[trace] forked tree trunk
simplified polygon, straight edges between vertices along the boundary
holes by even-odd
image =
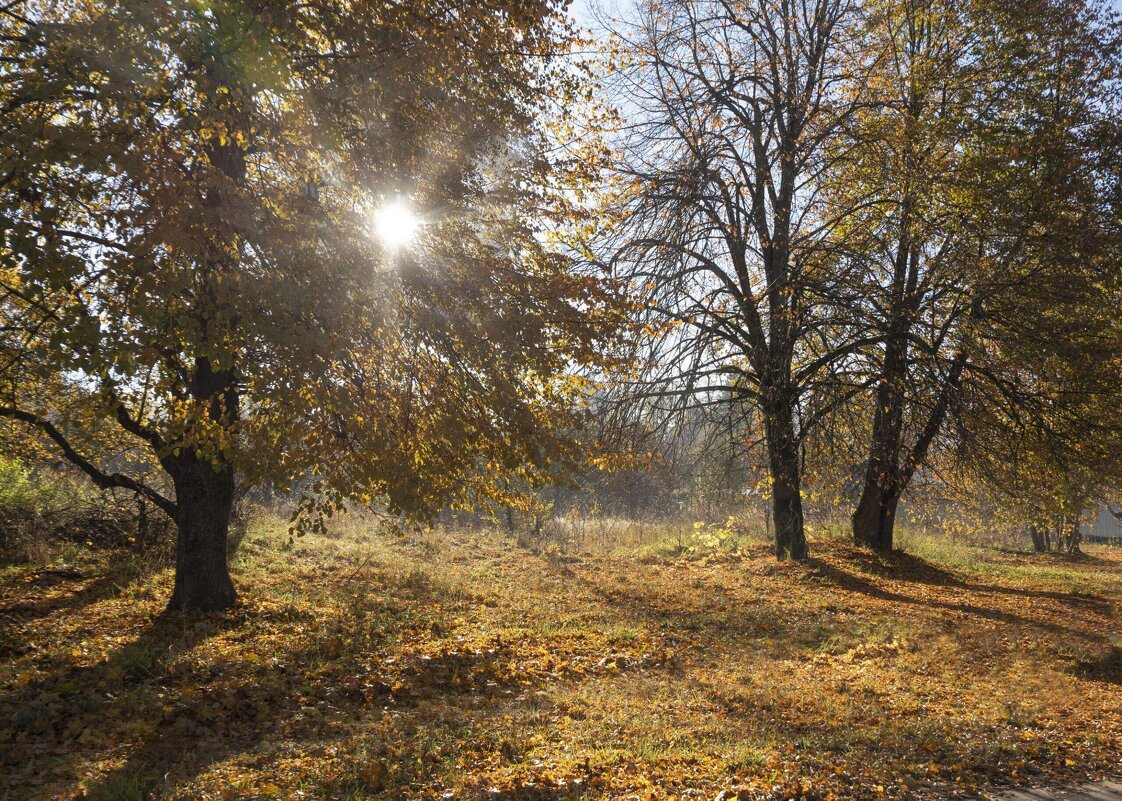
[[[906,377],[906,367],[901,373],[902,362],[883,372],[881,385],[878,390],[878,408],[874,419],[873,436],[862,495],[851,520],[855,542],[882,551],[892,550],[894,543],[894,529],[899,501],[919,466],[923,463],[932,444],[938,435],[958,389],[967,361],[967,352],[964,347],[955,355],[938,398],[917,438],[910,448],[904,447],[902,407],[905,399],[886,376],[895,375],[895,381],[902,382]]]
[[[901,482],[900,456],[902,433],[902,398],[895,386],[904,380],[903,371],[907,369],[901,358],[886,359],[886,366],[878,392],[870,452],[861,498],[851,518],[853,536],[856,543],[881,551],[890,551],[893,546],[895,516],[902,489]],[[894,348],[889,348],[890,357]]]
[[[1049,538],[1047,528],[1040,525],[1034,522],[1029,524],[1028,529],[1033,545],[1034,552],[1039,553],[1046,553],[1050,548]]]
[[[888,551],[893,548],[895,519],[899,500],[899,493],[889,488],[867,481],[859,503],[851,518],[854,540],[859,544],[881,551]]]
[[[772,516],[775,526],[776,558],[803,560],[808,557],[808,547],[805,537],[803,512],[801,500],[801,469],[794,425],[793,405],[777,399],[765,413],[765,421],[772,495]]]
[[[175,586],[167,609],[175,611],[205,612],[229,609],[237,598],[227,565],[228,533],[234,499],[234,470],[228,466],[216,468],[209,460],[183,456],[176,459],[175,483],[177,506],[176,524],[178,530],[176,554]]]

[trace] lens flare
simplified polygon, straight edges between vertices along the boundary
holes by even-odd
[[[395,250],[407,246],[415,239],[421,224],[420,218],[402,200],[396,200],[383,206],[375,211],[373,217],[374,232],[388,250]]]

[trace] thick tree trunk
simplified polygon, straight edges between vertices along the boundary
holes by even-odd
[[[854,537],[856,543],[881,551],[888,551],[892,549],[894,540],[894,527],[899,498],[899,494],[890,488],[883,487],[867,480],[859,503],[851,518]]]
[[[922,295],[916,291],[920,271],[919,252],[913,247],[911,227],[913,196],[906,190],[901,200],[900,236],[893,262],[893,277],[883,359],[880,370],[869,455],[862,496],[851,520],[855,542],[880,551],[892,550],[896,509],[906,481],[901,472],[901,456],[905,399],[904,390],[909,378],[909,333],[917,319],[916,311]]]
[[[1069,553],[1076,554],[1081,553],[1082,534],[1079,514],[1073,515],[1064,515],[1062,519],[1061,528],[1061,542],[1065,551]]]
[[[234,604],[236,596],[227,565],[228,533],[234,498],[234,470],[228,466],[216,468],[210,461],[192,457],[178,457],[174,481],[177,499],[176,523],[178,530],[174,592],[167,609],[177,611],[202,612],[225,610]]]
[[[866,468],[862,495],[850,520],[855,543],[881,551],[889,551],[893,548],[896,513],[905,478],[900,463],[902,421],[898,406],[903,401],[893,393],[881,391],[879,395],[868,464]]]
[[[861,498],[851,518],[853,536],[856,543],[881,551],[892,550],[896,511],[902,490],[900,456],[902,433],[902,398],[895,386],[904,380],[903,372],[906,368],[898,354],[894,356],[890,346],[877,396],[877,408],[874,421],[870,451]]]
[[[955,355],[939,396],[915,442],[909,450],[904,447],[902,408],[905,399],[899,392],[891,390],[887,376],[894,373],[886,370],[882,376],[882,385],[878,391],[878,407],[874,421],[872,442],[862,496],[851,519],[855,542],[879,550],[892,550],[895,520],[899,501],[919,466],[923,463],[930,447],[939,433],[959,386],[967,361],[966,350],[962,349]],[[897,381],[903,381],[907,373],[897,373]]]
[[[165,465],[172,477],[176,492],[176,523],[178,528],[175,585],[168,609],[179,611],[204,612],[228,609],[235,603],[236,596],[227,565],[229,528],[234,504],[235,482],[233,465],[221,459],[217,461],[199,456],[189,444],[181,455],[168,457]],[[208,416],[213,421],[227,427],[238,420],[240,400],[233,374],[227,370],[215,370],[209,359],[200,357],[196,361],[189,388],[193,397],[206,403]]]
[[[1039,553],[1043,553],[1048,551],[1050,546],[1047,529],[1036,523],[1030,523],[1028,527],[1029,532],[1033,545],[1034,552]]]
[[[772,486],[772,517],[775,524],[776,555],[778,559],[791,559],[802,560],[808,558],[808,549],[805,537],[803,512],[801,500],[801,469],[794,425],[794,413],[793,404],[777,399],[765,413],[765,420],[770,474]]]
[[[851,518],[853,536],[857,544],[883,551],[892,550],[896,510],[902,490],[901,457],[903,430],[903,387],[908,378],[906,326],[911,318],[902,311],[897,311],[897,319],[893,323],[893,335],[888,338],[878,386],[868,461],[861,498]]]

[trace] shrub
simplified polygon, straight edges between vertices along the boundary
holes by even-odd
[[[75,541],[98,547],[124,547],[147,552],[169,549],[168,521],[160,512],[127,493],[102,492],[92,488],[84,479],[65,472],[48,469],[32,470],[19,459],[0,456],[0,558],[8,562],[41,561],[52,544]]]
[[[33,475],[19,460],[0,457],[0,526],[6,528],[43,516],[65,505],[65,498],[59,483]]]

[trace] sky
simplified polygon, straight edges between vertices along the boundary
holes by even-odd
[[[596,27],[593,11],[594,6],[610,10],[624,6],[623,0],[573,0],[569,13],[583,26],[592,28]],[[1122,0],[1109,0],[1108,5],[1117,12],[1122,14]]]
[[[611,13],[625,5],[625,0],[573,0],[569,10],[570,15],[583,27],[594,29],[598,27],[595,10],[599,9],[601,13],[605,11]]]

